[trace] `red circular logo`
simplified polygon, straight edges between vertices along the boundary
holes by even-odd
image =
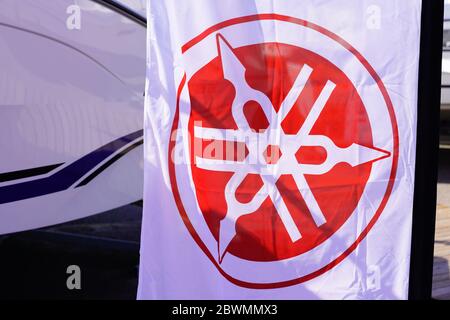
[[[169,152],[171,181],[175,198],[183,220],[196,242],[226,278],[238,285],[255,288],[281,287],[306,281],[330,269],[348,255],[366,235],[381,213],[391,192],[397,166],[398,136],[392,103],[379,77],[368,63],[354,48],[334,34],[316,25],[294,18],[270,14],[233,19],[214,26],[183,46],[185,64],[189,66],[179,88],[178,104],[173,129],[179,143],[172,141]],[[370,218],[360,230],[355,229],[359,214]],[[184,154],[185,163],[179,164],[172,156],[178,150]],[[265,26],[276,23],[278,33],[271,33]],[[386,180],[378,186],[368,188],[382,176]],[[367,202],[378,204],[377,208],[367,208]],[[377,140],[380,130],[389,131]],[[350,59],[339,65],[338,59]],[[255,31],[255,21],[261,27]],[[324,45],[331,53],[323,52]]]

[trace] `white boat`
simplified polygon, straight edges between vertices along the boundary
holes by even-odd
[[[0,4],[0,211],[0,235],[57,224],[99,213],[140,200],[142,196],[143,95],[145,82],[146,33],[144,0],[101,1],[85,0],[2,0]]]

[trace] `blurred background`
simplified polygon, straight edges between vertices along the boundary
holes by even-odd
[[[441,96],[441,113],[440,136],[440,149],[438,179],[437,194],[437,215],[435,239],[435,252],[434,263],[433,286],[433,297],[437,299],[450,299],[450,273],[449,275],[450,259],[450,0],[445,0],[443,43],[442,75]]]

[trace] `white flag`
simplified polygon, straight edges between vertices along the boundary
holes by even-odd
[[[410,254],[421,9],[421,0],[327,0],[301,0],[282,1],[150,0],[148,6],[148,50],[145,119],[145,186],[140,275],[138,299],[407,299]]]

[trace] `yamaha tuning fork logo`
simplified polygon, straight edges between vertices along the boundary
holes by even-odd
[[[223,276],[236,285],[251,288],[277,288],[304,282],[324,273],[349,256],[363,241],[382,213],[390,196],[396,175],[399,143],[396,120],[392,104],[384,85],[372,66],[354,47],[331,31],[307,21],[273,14],[266,14],[228,20],[206,30],[182,47],[185,75],[180,82],[169,150],[169,171],[174,196],[182,219],[194,241]]]

